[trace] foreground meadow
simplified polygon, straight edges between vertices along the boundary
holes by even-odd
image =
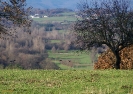
[[[133,94],[133,71],[127,70],[122,70],[124,71],[118,70],[103,70],[99,71],[91,70],[0,70],[0,93],[3,94]]]

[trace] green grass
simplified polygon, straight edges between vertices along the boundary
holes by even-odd
[[[117,70],[109,70],[97,71],[91,70],[93,71],[85,70],[40,70],[0,70],[0,94],[133,94],[133,71],[125,70],[127,71]]]
[[[72,16],[62,16],[58,17],[54,17],[40,18],[33,18],[33,20],[41,23],[52,22],[58,22],[71,21],[76,21],[76,18]]]
[[[74,61],[79,63],[82,64],[91,63],[91,60],[88,54],[84,53],[78,53],[71,51],[65,52],[65,51],[57,53],[53,53],[50,51],[47,53],[49,54],[49,58],[53,58],[58,60],[62,59],[66,60],[64,59],[69,59],[74,60]]]
[[[59,60],[69,60],[73,62],[75,64],[82,65],[80,66],[87,64],[85,65],[89,64],[87,65],[91,64],[91,60],[89,54],[85,53],[86,52],[80,53],[75,52],[77,51],[69,51],[65,52],[64,50],[61,50],[57,53],[58,52],[54,53],[50,52],[52,51],[48,51],[49,57],[51,60],[52,58],[52,61],[56,63],[57,65],[58,63],[58,66],[62,69],[72,69],[70,67],[66,66],[64,68],[64,65],[60,64]],[[92,69],[92,66],[85,66],[83,67],[76,67],[73,69]]]

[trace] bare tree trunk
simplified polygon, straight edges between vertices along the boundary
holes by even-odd
[[[120,69],[121,58],[119,52],[120,51],[115,51],[116,61],[115,67],[116,69]]]

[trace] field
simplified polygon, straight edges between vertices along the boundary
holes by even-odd
[[[133,94],[133,71],[127,70],[109,70],[99,71],[91,70],[93,71],[85,70],[40,70],[0,70],[0,93],[3,94]]]
[[[60,70],[9,70],[0,70],[0,93],[5,94],[133,94],[133,71],[131,70],[91,70],[93,69],[93,65],[91,62],[90,54],[84,52],[82,53],[74,51],[69,50],[69,51],[60,50],[58,51],[54,51],[56,52],[48,51],[48,58],[53,62],[57,64],[60,68]],[[72,21],[76,21],[75,17],[70,15],[75,15],[72,13],[62,13],[62,16],[57,17],[37,18],[32,19],[40,23],[49,23],[58,22],[62,24],[66,24]],[[57,44],[61,42],[61,40],[52,40],[49,42],[53,43],[57,43]],[[63,33],[67,32],[65,31],[67,30],[61,30],[58,32]]]
[[[54,17],[40,18],[33,18],[33,20],[38,22],[41,23],[55,22],[59,22],[72,21],[76,21],[76,18],[72,16],[60,16],[58,17]]]
[[[65,69],[93,69],[93,64],[91,63],[91,59],[89,55],[90,54],[88,54],[85,52],[80,53],[82,52],[76,52],[76,50],[74,51],[69,51],[65,52],[64,50],[59,50],[59,51],[54,53],[50,51],[48,51],[49,58],[53,61],[52,62],[56,63],[60,68],[64,70]],[[64,64],[61,63],[66,63]],[[74,66],[71,66],[72,65]]]
[[[68,22],[72,22],[77,20],[77,18],[75,16],[75,12],[66,12],[57,14],[58,16],[47,17],[43,18],[33,18],[34,21],[41,23],[53,23],[58,22],[64,24],[71,24]]]

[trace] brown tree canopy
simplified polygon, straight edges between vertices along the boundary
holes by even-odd
[[[26,28],[30,26],[31,22],[29,18],[28,17],[29,13],[31,8],[27,8],[26,10],[26,0],[0,0],[0,35],[2,34],[11,35],[11,36],[15,33],[10,30],[18,26],[20,27],[24,27]],[[15,30],[16,29],[12,30],[15,31]]]
[[[78,14],[81,18],[81,20],[77,20],[76,24],[75,22],[74,31],[76,32],[77,40],[76,40],[79,44],[83,44],[81,45],[80,45],[82,49],[88,49],[94,46],[100,46],[103,44],[107,45],[111,50],[114,54],[116,58],[116,62],[115,67],[116,69],[120,69],[120,66],[121,60],[119,52],[124,48],[132,44],[133,44],[133,13],[132,9],[129,4],[130,4],[130,0],[104,0],[104,2],[96,2],[90,6],[89,5],[87,1],[79,4],[79,9]]]

